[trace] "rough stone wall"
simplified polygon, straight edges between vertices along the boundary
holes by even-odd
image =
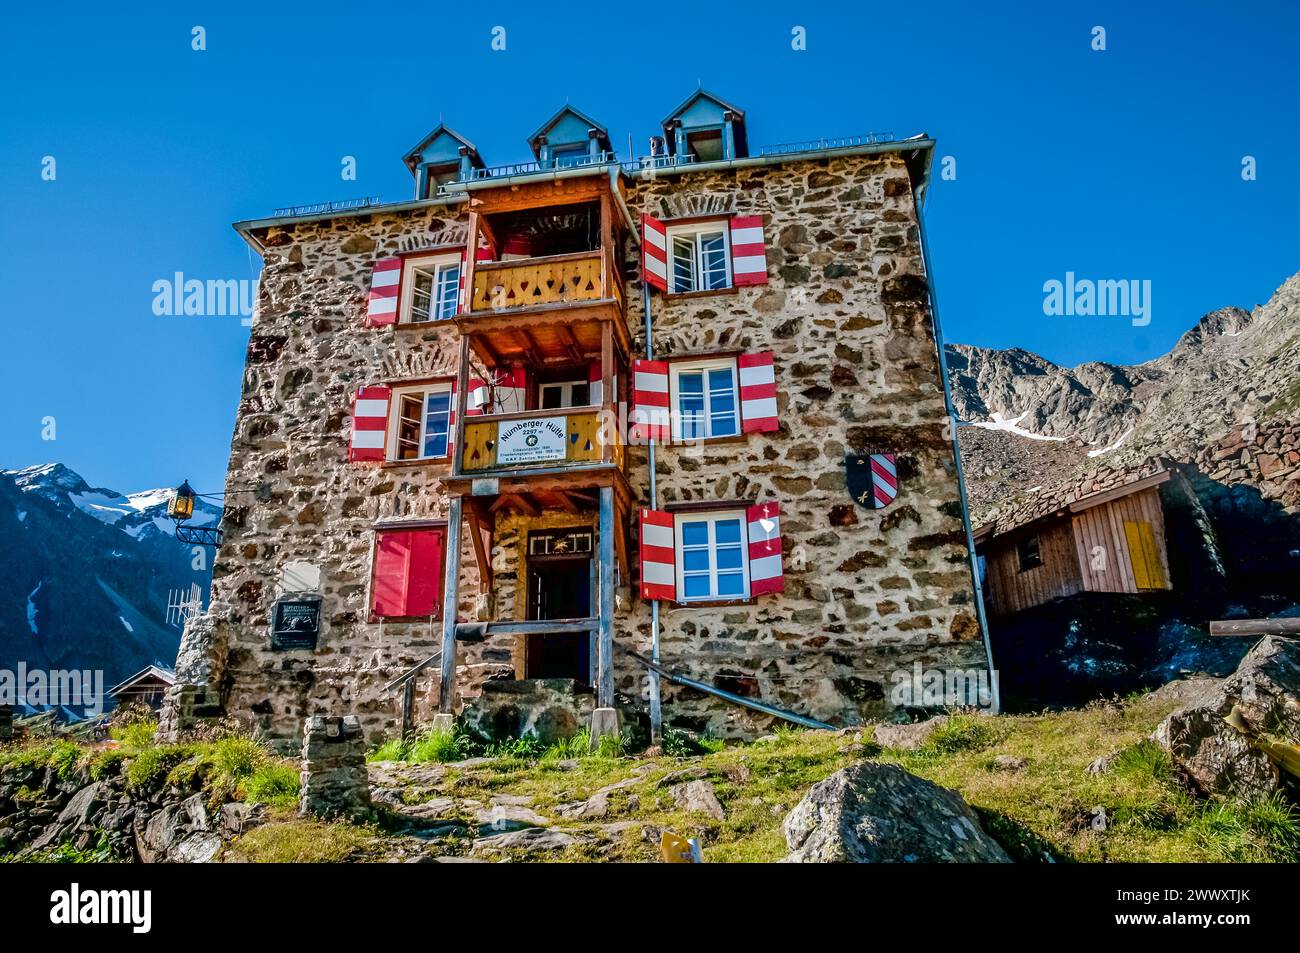
[[[774,351],[782,429],[695,451],[668,449],[659,454],[660,504],[690,500],[777,500],[782,505],[786,590],[748,605],[664,610],[663,658],[705,682],[725,674],[722,685],[838,724],[887,713],[891,673],[913,666],[978,669],[986,664],[974,609],[957,485],[927,301],[911,185],[900,157],[878,156],[662,178],[631,187],[630,207],[667,217],[730,212],[764,215],[770,284],[690,299],[655,299],[656,352],[663,356],[722,349]],[[293,745],[307,716],[327,712],[355,713],[372,740],[397,730],[400,699],[380,692],[386,682],[439,649],[439,624],[370,624],[367,605],[375,520],[395,516],[438,518],[446,514],[445,465],[348,464],[350,397],[358,385],[455,373],[456,331],[443,325],[416,331],[365,328],[362,322],[372,260],[403,250],[464,240],[464,212],[449,206],[271,228],[231,458],[223,545],[215,564],[214,601],[227,607],[214,623],[214,682],[222,688],[228,710]],[[324,603],[316,652],[271,652],[268,623],[281,568],[300,559],[320,568]],[[524,613],[522,547],[528,529],[583,523],[566,513],[532,519],[504,515],[498,522],[493,559],[499,619],[519,618]],[[854,505],[843,482],[845,452],[896,452],[902,481],[899,499],[880,512]],[[665,713],[670,722],[731,736],[766,730],[768,719],[665,684]],[[521,665],[521,639],[500,636],[460,649],[459,701],[477,693],[482,680]],[[650,607],[621,595],[615,642],[648,650]],[[463,535],[460,614],[471,619],[478,581],[467,533]],[[615,660],[618,691],[636,699],[647,693],[640,666],[620,654]],[[643,327],[635,249],[627,248],[628,297],[633,333]],[[646,453],[641,447],[630,454],[630,476],[640,504],[649,499]],[[436,706],[436,672],[417,683],[417,720]]]
[[[439,623],[369,623],[368,600],[375,521],[388,518],[445,518],[447,497],[441,483],[451,465],[351,464],[347,461],[352,396],[358,386],[454,374],[458,351],[456,331],[445,324],[413,330],[370,329],[363,325],[372,261],[402,251],[466,241],[465,213],[455,205],[396,215],[357,216],[270,230],[230,460],[224,543],[215,561],[213,603],[223,607],[214,624],[214,682],[221,687],[228,712],[250,722],[289,750],[300,741],[306,716],[337,710],[357,714],[372,737],[399,730],[400,699],[381,692],[386,682],[439,649]],[[269,621],[283,567],[304,560],[321,570],[322,626],[316,652],[270,650]],[[469,615],[478,583],[467,536],[462,547],[461,613]],[[436,670],[418,681],[418,717],[429,717],[437,703]],[[479,648],[463,653],[473,663]]]
[[[660,504],[706,500],[780,501],[786,591],[742,606],[665,608],[660,617],[663,660],[718,688],[753,691],[763,700],[839,725],[888,714],[892,674],[919,661],[927,668],[983,669],[987,663],[976,616],[955,467],[930,316],[911,184],[901,158],[884,155],[673,177],[639,183],[630,198],[631,208],[665,218],[716,213],[762,214],[767,245],[769,284],[706,297],[653,299],[655,356],[726,350],[773,350],[781,425],[779,432],[750,434],[745,441],[656,451]],[[769,720],[690,690],[665,685],[664,719],[726,736],[764,730]],[[867,510],[853,503],[844,484],[844,454],[895,451],[901,479],[899,497],[884,510]],[[639,601],[619,633],[647,651],[650,637],[650,606]],[[638,666],[618,658],[618,690],[644,697],[645,680]],[[633,456],[633,479],[642,500],[649,499],[645,449]],[[628,293],[633,329],[644,327],[638,283]]]
[[[311,715],[305,722],[301,756],[300,814],[327,817],[343,816],[364,817],[370,814],[370,794],[366,763],[366,739],[359,718],[355,715],[339,716]]]

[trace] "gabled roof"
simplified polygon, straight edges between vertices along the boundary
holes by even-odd
[[[744,111],[713,93],[700,87],[690,95],[675,109],[666,116],[661,122],[661,126],[666,126],[687,110],[698,98],[705,97],[711,99],[725,110],[737,113],[743,121]]]
[[[472,164],[479,168],[483,168],[483,162],[474,144],[464,137],[457,133],[444,123],[440,123],[415,146],[406,153],[403,160],[409,169],[414,172],[416,165],[415,157],[423,152],[435,139],[444,134],[455,140],[463,146],[468,148]]]
[[[1172,477],[1163,460],[1151,459],[1137,466],[1129,468],[1105,468],[1091,471],[1048,487],[1036,488],[1026,497],[1016,497],[995,510],[995,518],[974,529],[974,536],[981,543],[1055,514],[1073,514],[1160,485]]]
[[[154,665],[150,665],[131,676],[109,690],[109,695],[116,695],[135,684],[148,678],[155,678],[169,685],[175,684],[175,673],[169,670]]]
[[[597,129],[605,152],[611,150],[607,128],[573,106],[566,104],[532,134],[528,138],[527,143],[536,156],[539,152],[538,140],[547,135],[551,129],[555,127],[565,115],[572,115],[588,127]]]
[[[723,112],[731,111],[737,115],[732,125],[737,158],[748,156],[747,136],[744,111],[713,93],[700,87],[686,98],[681,104],[662,120],[661,127],[664,133],[666,145],[670,154],[675,154],[675,138],[671,131],[672,125],[698,101],[703,98],[715,103]]]

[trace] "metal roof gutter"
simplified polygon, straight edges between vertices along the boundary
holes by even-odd
[[[394,213],[461,203],[467,200],[467,195],[455,194],[432,199],[412,200],[295,216],[291,215],[270,217],[236,222],[232,226],[249,245],[261,255],[266,248],[251,235],[251,230],[320,221],[357,217],[379,213]]]

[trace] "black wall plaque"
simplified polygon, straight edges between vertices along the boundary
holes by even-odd
[[[274,605],[271,630],[271,649],[278,650],[315,649],[320,628],[321,597],[308,596],[280,600]]]

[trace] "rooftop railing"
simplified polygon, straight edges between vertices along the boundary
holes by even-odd
[[[383,204],[381,196],[371,196],[362,198],[287,207],[276,209],[274,213],[274,217],[285,217],[311,215],[319,214],[325,212],[333,212],[360,209]]]

